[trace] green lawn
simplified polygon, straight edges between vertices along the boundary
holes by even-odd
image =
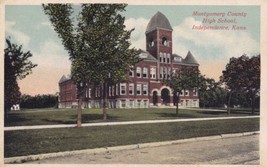
[[[126,121],[149,120],[176,119],[193,118],[218,117],[227,116],[226,111],[199,111],[191,109],[192,110],[179,109],[179,115],[177,118],[175,112],[175,108],[149,108],[145,109],[108,109],[108,122],[121,121]],[[14,112],[10,112],[8,115],[8,119],[5,119],[5,126],[11,126],[34,125],[40,125],[63,124],[75,124],[77,116],[75,109],[53,109],[31,109],[18,111]],[[103,119],[102,109],[84,109],[82,118],[84,123],[97,122],[103,122],[102,117]],[[246,110],[240,110],[238,111],[233,111],[231,116],[241,116],[250,115],[250,112]]]
[[[249,119],[240,119],[222,120],[185,122],[169,123],[146,124],[134,125],[120,125],[112,126],[94,127],[72,128],[45,129],[37,130],[30,130],[8,131],[4,131],[4,156],[6,157],[21,156],[35,154],[54,152],[76,150],[94,148],[142,143],[163,141],[205,136],[254,131],[259,131],[259,118],[251,118]]]

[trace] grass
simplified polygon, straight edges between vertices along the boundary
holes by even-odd
[[[179,109],[179,115],[177,118],[176,115],[175,108],[149,108],[145,109],[108,109],[108,122],[121,121],[127,121],[150,120],[175,119],[194,118],[214,117],[218,117],[227,116],[227,111],[211,111],[209,110],[203,111]],[[24,110],[20,111],[10,112],[7,119],[5,119],[5,126],[14,126],[37,125],[65,124],[75,124],[77,116],[75,109],[56,109],[50,108],[48,109],[32,109]],[[102,109],[84,109],[83,112],[82,121],[83,123],[98,122],[103,122],[103,118]],[[246,110],[239,110],[237,111],[233,111],[231,116],[241,116],[250,115],[250,112]]]
[[[4,157],[24,156],[34,154],[49,153],[54,152],[86,149],[104,147],[143,143],[182,139],[196,137],[233,133],[255,131],[259,131],[259,118],[251,118],[249,119],[242,119],[220,120],[206,121],[167,123],[153,124],[129,125],[123,125],[99,127],[68,128],[33,130],[8,131],[4,132]]]

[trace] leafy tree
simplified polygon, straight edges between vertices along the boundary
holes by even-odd
[[[12,44],[10,40],[6,39],[7,48],[4,49],[4,100],[5,116],[7,116],[7,111],[9,111],[12,105],[19,103],[21,94],[19,90],[19,85],[18,87],[17,79],[22,79],[24,78],[32,72],[32,68],[36,67],[37,65],[32,63],[29,59],[32,55],[29,51],[24,53],[22,50],[22,45],[19,46],[15,44]]]
[[[228,107],[228,114],[230,114],[230,105],[232,94],[238,92],[249,93],[251,98],[252,108],[252,114],[254,114],[255,110],[255,100],[258,95],[259,95],[260,87],[260,55],[254,56],[250,58],[245,55],[240,56],[242,57],[234,58],[234,57],[230,59],[230,62],[226,65],[226,69],[223,71],[223,75],[220,77],[220,81],[227,86],[227,87],[230,91],[229,90]]]
[[[103,109],[104,121],[107,117],[107,99],[106,101],[107,93],[107,84],[122,81],[127,79],[127,72],[130,66],[134,65],[138,60],[137,56],[138,52],[135,48],[130,49],[130,38],[131,32],[135,29],[125,30],[125,26],[124,24],[125,18],[120,13],[124,11],[126,6],[125,4],[84,4],[81,6],[82,10],[77,21],[77,28],[75,29],[73,25],[73,20],[71,17],[73,10],[70,4],[49,4],[43,6],[45,12],[49,17],[51,22],[62,41],[65,48],[69,51],[70,59],[72,62],[71,70],[72,78],[77,85],[79,98],[78,109],[78,119],[77,123],[78,127],[81,126],[81,110],[82,98],[85,91],[84,90],[86,83],[90,82],[96,85],[101,85],[103,94],[102,95],[104,100]]]
[[[197,91],[197,89],[199,85],[199,72],[200,71],[186,68],[181,68],[181,70],[177,73],[172,74],[170,77],[165,80],[164,79],[165,84],[169,86],[173,91],[174,96],[176,96],[177,103],[176,101],[175,105],[176,103],[176,114],[178,117],[178,111],[179,107],[178,106],[180,95],[181,94],[183,90],[193,90]]]

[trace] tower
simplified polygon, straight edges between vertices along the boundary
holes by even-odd
[[[158,70],[157,73],[158,74],[157,79],[165,78],[164,77],[166,74],[167,76],[169,72],[170,74],[172,63],[172,32],[173,30],[170,24],[168,19],[161,12],[157,12],[150,20],[147,26],[146,33],[145,31],[146,37],[146,50],[158,60],[157,67]]]

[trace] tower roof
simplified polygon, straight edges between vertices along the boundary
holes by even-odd
[[[147,26],[146,33],[147,33],[156,29],[156,28],[160,28],[167,29],[172,31],[173,30],[170,24],[168,19],[167,19],[165,15],[164,15],[160,12],[158,11],[150,20]]]
[[[191,64],[195,64],[199,65],[199,64],[193,56],[191,52],[189,50],[187,54],[187,55],[184,60],[184,63]]]

